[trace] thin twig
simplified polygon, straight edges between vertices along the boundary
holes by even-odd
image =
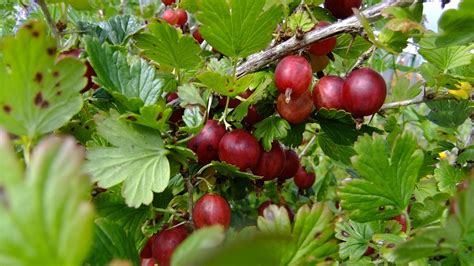
[[[350,17],[325,27],[308,32],[303,35],[301,40],[294,37],[280,44],[249,57],[244,63],[240,64],[237,70],[237,76],[241,76],[253,72],[282,57],[288,54],[293,53],[317,41],[329,38],[343,33],[352,32],[358,32],[363,28],[359,20],[354,16]],[[402,6],[410,4],[414,1],[412,0],[388,0],[367,9],[361,13],[367,20],[372,21],[379,19],[384,9],[390,6]]]
[[[352,70],[358,69],[359,68],[363,65],[365,61],[369,59],[376,50],[376,46],[374,45],[373,45],[365,52],[360,56],[352,68]]]
[[[314,134],[310,140],[299,154],[299,156],[300,158],[304,156],[306,153],[309,147],[313,144],[316,139],[316,133],[315,136]]]
[[[423,92],[417,96],[411,99],[402,101],[388,103],[384,104],[381,108],[381,110],[391,109],[398,108],[411,105],[418,104],[426,102],[436,101],[443,100],[454,99],[453,97],[446,95],[447,96],[442,96],[430,97]]]
[[[59,42],[59,37],[58,32],[56,26],[54,22],[47,6],[44,0],[36,0],[36,2],[40,7],[52,32],[54,38]]]
[[[186,182],[186,186],[188,194],[188,203],[189,217],[189,221],[192,226],[193,224],[193,191],[192,178],[191,176],[187,176],[189,177],[185,178]]]

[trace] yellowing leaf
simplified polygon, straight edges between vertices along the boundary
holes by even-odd
[[[466,82],[462,82],[458,84],[455,86],[459,89],[455,90],[448,90],[449,94],[453,95],[456,99],[465,99],[463,100],[469,99],[470,94],[472,90],[472,86],[470,83]]]

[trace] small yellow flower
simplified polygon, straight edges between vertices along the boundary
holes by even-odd
[[[458,90],[448,90],[449,94],[453,95],[456,99],[468,99],[472,90],[472,85],[468,82],[461,82],[456,85],[456,88],[457,86]]]
[[[440,159],[443,160],[447,158],[447,154],[444,150],[443,152],[441,152],[438,154]]]

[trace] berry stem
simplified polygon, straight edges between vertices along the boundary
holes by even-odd
[[[57,44],[59,44],[59,37],[58,32],[56,26],[54,22],[47,6],[44,0],[36,0],[36,2],[40,7],[51,30],[52,34],[56,40]]]
[[[313,144],[316,139],[316,134],[314,134],[310,140],[299,154],[298,156],[301,158],[302,157],[305,155],[309,147]]]

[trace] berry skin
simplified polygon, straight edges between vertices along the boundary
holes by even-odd
[[[256,175],[263,176],[263,181],[269,181],[274,179],[278,177],[281,173],[285,165],[285,154],[278,142],[274,141],[272,144],[272,147],[270,151],[263,151],[260,156],[257,167],[251,171]]]
[[[367,248],[364,254],[362,255],[366,256],[370,256],[371,255],[376,251],[371,247],[370,246],[368,247]]]
[[[173,26],[178,24],[179,18],[179,17],[178,13],[172,10],[168,9],[163,14],[162,18],[169,24]]]
[[[161,2],[167,6],[174,4],[176,1],[177,0],[161,0]]]
[[[346,18],[353,15],[352,7],[353,8],[359,9],[362,3],[362,0],[325,0],[324,5],[324,7],[330,11],[337,18],[341,19]]]
[[[300,56],[292,56],[287,56],[280,61],[275,70],[275,82],[276,86],[280,92],[284,94],[289,88],[291,91],[291,95],[298,96],[302,94],[307,91],[311,83],[312,79],[312,71],[311,66],[305,58]]]
[[[188,16],[185,10],[181,9],[176,9],[175,12],[178,16],[178,20],[176,24],[176,25],[181,26],[185,25],[188,19]]]
[[[227,228],[229,227],[231,218],[231,211],[230,207],[228,203],[224,198],[219,195],[215,194],[206,194],[199,199],[196,203],[193,209],[193,220],[196,228],[200,228],[214,225],[219,224]]]
[[[254,105],[250,105],[246,117],[244,117],[243,122],[244,122],[249,125],[253,125],[263,120],[263,117],[259,114],[256,106]]]
[[[335,76],[325,76],[319,80],[319,81],[315,86],[313,92],[313,102],[316,108],[318,109],[322,108],[331,109],[331,108],[339,110],[343,108],[342,92],[344,81],[342,78]]]
[[[381,75],[369,68],[361,68],[350,73],[343,84],[342,97],[344,104],[344,109],[351,113],[355,117],[357,118],[374,114],[380,109],[384,102],[386,97],[386,83]]]
[[[306,91],[306,92],[298,97],[292,97],[288,103],[286,101],[286,96],[281,93],[277,100],[277,110],[281,117],[293,124],[303,123],[311,114],[313,107],[313,103],[310,91]]]
[[[299,157],[297,153],[295,151],[291,150],[285,150],[285,163],[283,169],[283,170],[279,176],[280,181],[281,180],[285,180],[290,178],[294,176],[298,170],[300,166]]]
[[[332,37],[324,40],[318,41],[312,44],[309,48],[309,52],[314,55],[317,56],[323,56],[333,51],[337,44],[337,39],[336,37]],[[327,26],[331,24],[325,21],[320,21],[316,26],[317,27],[314,28],[319,29]]]
[[[392,219],[396,221],[400,224],[402,228],[401,227],[401,231],[406,232],[407,229],[406,218],[403,214],[401,214],[393,218]]]
[[[315,177],[316,178],[314,173],[309,173],[305,170],[303,166],[300,165],[300,166],[294,177],[294,181],[297,186],[301,189],[307,189],[312,187],[315,181]]]
[[[200,45],[204,40],[200,33],[199,29],[196,29],[192,34],[193,37]]]
[[[310,62],[312,69],[313,72],[317,72],[321,71],[325,69],[329,63],[330,60],[328,56],[324,55],[325,56],[317,56],[310,54]]]
[[[261,149],[260,145],[257,140],[253,135],[246,131],[242,129],[237,129],[225,134],[222,138],[219,144],[219,148],[218,152],[220,160],[236,166],[242,171],[246,171],[248,169],[252,169],[256,167],[261,153]]]
[[[165,228],[156,235],[154,236],[153,240],[152,249],[152,253],[153,257],[157,263],[161,266],[170,266],[171,257],[176,247],[188,237],[188,232],[184,225],[182,225],[169,229]]]
[[[206,124],[200,132],[193,138],[189,141],[187,146],[197,154],[199,164],[207,164],[214,160],[218,160],[219,158],[218,152],[219,146],[220,141],[226,133],[225,127],[214,120],[208,120]]]
[[[141,258],[141,266],[154,266],[155,264],[155,260],[152,258]]]
[[[182,117],[184,113],[184,109],[178,106],[177,106],[173,112],[169,119],[170,122],[175,123],[182,121]],[[176,92],[172,92],[167,95],[166,98],[167,103],[171,102],[179,98],[178,94]]]

